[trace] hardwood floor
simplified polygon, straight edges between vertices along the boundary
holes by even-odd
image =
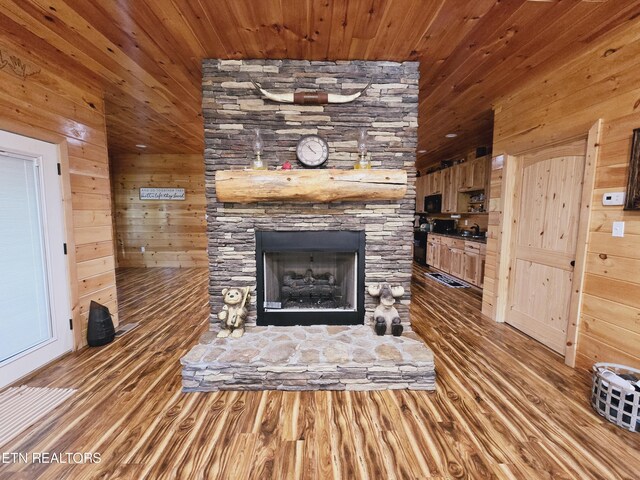
[[[373,392],[271,392],[181,393],[179,359],[207,327],[207,271],[203,269],[125,269],[118,272],[118,290],[122,321],[140,321],[142,326],[102,349],[86,349],[62,358],[23,382],[32,386],[74,387],[80,391],[68,402],[18,438],[0,448],[0,452],[100,452],[100,464],[0,464],[0,479],[126,478],[209,479],[321,479],[340,478],[401,479],[490,478],[533,479],[640,479],[638,460],[640,437],[609,424],[593,413],[588,403],[589,375],[567,368],[557,355],[509,327],[480,317],[480,295],[472,290],[449,289],[425,278],[422,267],[415,267],[412,311],[415,328],[435,352],[438,390],[435,394],[407,391]]]

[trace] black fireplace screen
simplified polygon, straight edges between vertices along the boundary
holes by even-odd
[[[356,310],[357,252],[317,252],[309,251],[307,252],[273,252],[264,254],[265,310],[284,309],[306,310],[311,309],[327,309]]]
[[[258,325],[363,324],[364,259],[364,232],[320,231],[316,232],[256,232],[258,276]]]

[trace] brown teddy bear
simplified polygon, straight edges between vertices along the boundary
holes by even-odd
[[[224,338],[230,336],[236,338],[241,337],[244,333],[244,325],[248,310],[244,307],[251,289],[250,287],[232,288],[226,288],[222,290],[223,298],[225,304],[222,309],[218,314],[218,317],[221,321],[222,328],[216,337]]]

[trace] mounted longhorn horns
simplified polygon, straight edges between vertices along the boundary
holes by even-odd
[[[256,89],[265,97],[270,100],[281,103],[310,104],[338,104],[351,102],[360,97],[367,89],[371,85],[371,81],[360,91],[351,95],[332,94],[320,91],[308,92],[274,93],[262,88],[260,84],[250,79]]]

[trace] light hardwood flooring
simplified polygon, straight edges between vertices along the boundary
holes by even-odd
[[[478,291],[446,288],[424,277],[424,268],[414,268],[412,315],[414,327],[436,354],[437,393],[402,391],[376,392],[270,392],[180,393],[180,359],[206,328],[208,313],[206,269],[124,269],[117,272],[121,321],[140,321],[141,327],[101,349],[85,349],[62,358],[23,382],[32,386],[74,387],[80,390],[71,400],[7,445],[0,446],[0,452],[100,452],[102,463],[81,465],[0,464],[0,479],[91,479],[95,478],[240,479],[427,479],[469,478],[480,479],[640,479],[640,435],[620,430],[594,414],[589,405],[589,374],[566,367],[559,356],[508,326],[496,324],[479,314],[481,300]]]

